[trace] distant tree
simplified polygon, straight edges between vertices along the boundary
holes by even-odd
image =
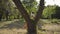
[[[12,18],[14,18],[14,17],[17,18],[18,16],[17,16],[19,12],[15,9],[16,6],[13,4],[12,0],[0,0],[0,8],[2,8],[0,10],[2,9],[2,12],[0,11],[0,13],[1,13],[2,17],[1,19],[3,18],[7,20],[9,19],[11,20]],[[16,16],[16,17],[15,16]]]
[[[48,19],[53,18],[60,18],[60,7],[55,5],[53,6],[49,6],[45,7],[45,8],[42,14],[42,18],[50,18]]]
[[[2,15],[2,8],[0,8],[0,22],[2,18],[3,13]]]
[[[1,1],[0,6],[1,10],[0,8],[1,11],[2,8],[2,12],[0,11],[1,15],[2,14],[2,18],[6,18],[5,17],[7,18],[8,15],[7,12],[9,0],[0,0]]]
[[[60,19],[60,7],[58,6],[56,6],[55,10],[55,14],[53,14],[53,18],[57,18]]]
[[[42,14],[43,19],[44,18],[50,18],[48,19],[52,18],[52,15],[55,14],[55,10],[56,6],[49,6],[45,7],[45,8]]]

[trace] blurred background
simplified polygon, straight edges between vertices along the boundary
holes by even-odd
[[[26,34],[27,30],[26,32],[27,29],[27,25],[26,22],[19,11],[16,6],[12,0],[0,0],[0,34],[22,34]],[[60,0],[45,0],[45,7],[42,14],[41,18],[38,23],[37,25],[38,33],[39,34],[60,34]],[[35,16],[39,7],[38,8],[39,2],[39,0],[21,0],[22,3],[24,7],[27,11],[30,16],[30,17],[32,20]],[[25,33],[23,33],[23,32],[24,32]]]

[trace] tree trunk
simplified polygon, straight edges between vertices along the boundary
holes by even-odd
[[[29,21],[27,25],[28,25],[27,34],[37,34],[36,24],[35,21],[31,20],[31,24]]]
[[[44,0],[41,0],[39,5],[39,9],[36,16],[34,20],[30,19],[29,15],[23,6],[20,0],[13,0],[13,1],[22,15],[26,21],[27,23],[27,28],[28,26],[27,30],[27,34],[37,34],[37,29],[36,28],[37,22],[38,22],[40,17],[41,17],[44,7]]]
[[[0,22],[2,18],[2,14],[0,14]]]

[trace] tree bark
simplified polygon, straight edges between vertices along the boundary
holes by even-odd
[[[13,1],[20,12],[21,14],[27,22],[30,22],[31,20],[28,13],[27,12],[23,6],[20,0],[13,0]]]
[[[39,7],[39,8],[35,17],[35,20],[33,21],[38,22],[41,17],[42,13],[44,9],[44,0],[40,0]]]
[[[28,27],[28,28],[27,31],[28,29],[27,34],[37,34],[36,24],[35,21],[31,20],[32,21],[27,23]]]

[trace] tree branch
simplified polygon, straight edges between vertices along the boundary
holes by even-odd
[[[13,0],[13,1],[20,12],[24,18],[27,22],[30,22],[31,20],[27,12],[23,6],[20,0]]]
[[[35,20],[33,21],[38,22],[41,17],[44,7],[44,0],[40,0],[39,8],[37,13],[35,17]]]

